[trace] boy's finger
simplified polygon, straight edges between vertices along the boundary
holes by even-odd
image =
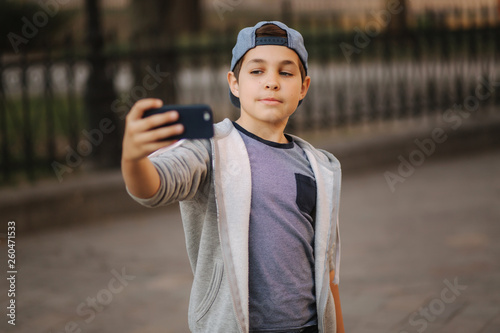
[[[148,131],[144,132],[138,136],[138,141],[141,142],[148,143],[162,141],[167,140],[172,137],[182,134],[184,131],[184,127],[180,124],[175,125],[163,127]]]
[[[159,108],[163,105],[163,101],[159,99],[147,98],[149,99],[144,99],[140,100],[134,104],[129,113],[129,117],[134,120],[141,119],[144,112],[149,109],[155,108]]]
[[[152,130],[161,126],[163,126],[176,121],[180,117],[177,111],[172,110],[164,113],[152,115],[137,122],[137,130],[143,132]]]

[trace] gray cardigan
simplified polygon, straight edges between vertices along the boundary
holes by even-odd
[[[149,156],[160,174],[161,184],[159,191],[150,199],[133,198],[144,206],[153,207],[179,201],[186,240],[187,251],[194,277],[190,300],[188,318],[190,330],[194,332],[226,333],[231,332],[247,333],[249,329],[248,246],[248,229],[250,209],[251,187],[250,164],[244,142],[230,120],[225,120],[215,125],[215,137],[210,140],[183,140],[178,144],[159,151]],[[300,138],[293,137],[296,143],[303,148],[310,163],[317,182],[317,197],[315,229],[315,280],[319,332],[336,332],[335,309],[333,298],[329,286],[329,271],[335,270],[335,284],[339,283],[340,241],[338,227],[338,216],[341,172],[338,160],[330,153],[316,149]]]

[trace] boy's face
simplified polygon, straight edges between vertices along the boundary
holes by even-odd
[[[249,50],[244,56],[238,80],[231,71],[228,76],[229,85],[233,94],[240,99],[241,111],[241,118],[255,125],[265,125],[284,126],[297,107],[300,100],[306,96],[311,79],[307,76],[302,82],[299,66],[300,59],[294,51],[284,46],[268,45],[262,45]]]

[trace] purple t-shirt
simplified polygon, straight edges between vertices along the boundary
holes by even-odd
[[[293,332],[317,324],[314,276],[314,214],[316,203],[316,184],[313,173],[304,151],[288,136],[289,143],[281,144],[264,140],[247,131],[235,123],[235,127],[239,130],[246,145],[250,161],[252,180],[252,190],[249,232],[249,296],[250,332]]]

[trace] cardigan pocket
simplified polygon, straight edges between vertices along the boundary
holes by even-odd
[[[196,308],[195,311],[195,317],[197,322],[201,320],[207,313],[209,311],[217,296],[221,285],[223,273],[223,264],[220,262],[216,262],[213,271],[208,290],[202,300]]]

